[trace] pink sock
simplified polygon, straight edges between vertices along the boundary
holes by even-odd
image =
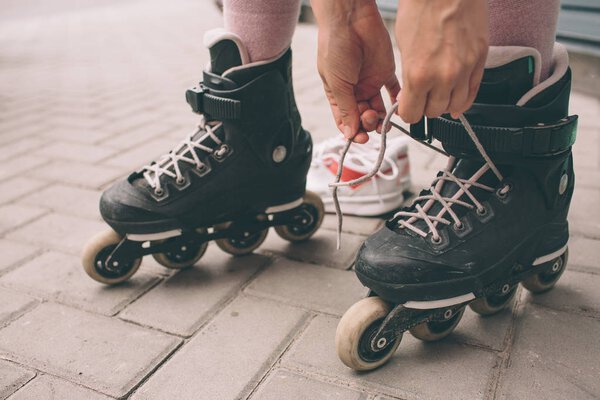
[[[246,47],[252,62],[270,59],[278,55],[290,46],[292,37],[299,16],[300,0],[224,0],[224,11],[225,29],[239,36]]]
[[[541,74],[541,80],[546,79],[550,74],[552,67],[552,55],[556,32],[556,29],[560,0],[489,0],[490,24],[490,45],[499,46],[518,46],[533,47],[539,51],[542,59]]]

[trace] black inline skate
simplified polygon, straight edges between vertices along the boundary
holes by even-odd
[[[220,248],[233,255],[249,254],[262,243],[270,226],[283,238],[292,241],[306,240],[320,227],[323,217],[323,204],[318,196],[305,190],[306,175],[311,161],[312,145],[310,134],[301,127],[301,119],[294,99],[291,70],[291,49],[272,61],[251,63],[239,37],[218,29],[207,34],[211,60],[210,68],[204,72],[203,82],[186,92],[186,98],[194,111],[202,115],[196,130],[169,153],[113,185],[101,196],[100,209],[102,216],[112,229],[97,235],[88,242],[83,252],[83,268],[95,280],[109,285],[125,281],[135,273],[145,255],[151,254],[161,265],[177,269],[191,266],[202,256],[211,240],[215,240]]]
[[[411,129],[411,136],[426,141],[439,140],[449,155],[447,167],[436,176],[429,190],[422,191],[411,206],[400,211],[379,231],[367,239],[357,255],[355,269],[359,280],[370,289],[370,296],[353,305],[345,314],[337,327],[336,344],[339,357],[348,366],[357,370],[370,370],[384,364],[395,352],[405,331],[422,340],[432,341],[447,337],[459,323],[467,305],[481,315],[495,314],[510,305],[519,283],[533,293],[545,292],[553,287],[566,267],[568,232],[567,214],[574,187],[574,175],[571,147],[575,140],[577,116],[568,116],[571,77],[566,50],[561,45],[555,45],[553,74],[546,80],[539,83],[539,53],[533,49],[514,47],[491,48],[482,84],[474,105],[458,121],[446,116],[427,120],[425,129]]]

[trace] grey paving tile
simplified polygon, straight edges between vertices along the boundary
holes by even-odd
[[[92,280],[83,270],[79,257],[51,251],[39,256],[0,278],[0,284],[17,291],[24,292],[49,300],[53,300],[87,310],[107,315],[115,314],[154,285],[160,278],[142,270],[137,273],[129,280],[119,285],[107,286]]]
[[[180,129],[176,136],[172,131],[177,131],[170,123],[150,123],[150,119],[147,115],[141,114],[139,115],[141,126],[137,126],[122,133],[111,132],[113,134],[100,142],[104,145],[123,150],[128,149],[132,149],[144,143],[150,139],[166,139],[170,137],[172,141],[169,147],[158,149],[154,148],[156,154],[146,154],[146,161],[151,161],[154,156],[168,152],[172,147],[185,138],[186,130],[182,131]],[[189,131],[195,126],[190,125]],[[103,129],[107,131],[111,128],[108,127]],[[123,161],[117,165],[123,166]]]
[[[167,335],[112,319],[91,314],[59,305],[44,303],[0,331],[0,352],[1,356],[66,379],[112,396],[119,397],[125,395],[173,351],[180,341]],[[35,337],[39,340],[30,340]]]
[[[240,289],[259,269],[270,261],[267,257],[259,255],[251,255],[244,257],[232,257],[225,254],[214,246],[209,246],[208,252],[197,262],[195,267],[180,271],[156,287],[125,309],[119,316],[124,319],[172,333],[184,336],[190,336],[204,323],[210,318],[217,308],[227,301],[236,296]]]
[[[521,399],[525,398],[556,399],[596,399],[600,390],[600,366],[598,362],[600,358],[600,321],[568,313],[558,312],[526,304],[519,317],[514,346],[511,352],[508,369],[502,378],[497,397],[501,399]]]
[[[311,323],[307,329],[284,356],[282,366],[308,371],[346,382],[350,386],[376,390],[382,393],[406,399],[483,399],[488,392],[492,374],[499,360],[494,353],[446,340],[435,343],[424,343],[412,338],[410,334],[405,334],[397,352],[386,365],[367,374],[358,374],[342,364],[335,353],[334,338],[338,319],[319,315]]]
[[[0,288],[0,328],[34,307],[38,303],[35,299],[26,295],[10,290]]]
[[[23,227],[8,234],[7,238],[36,244],[45,247],[63,251],[74,254],[80,254],[81,250],[88,239],[98,232],[107,229],[106,225],[98,221],[69,216],[55,213],[51,213]]]
[[[574,272],[567,270],[560,279],[552,290],[543,294],[535,295],[525,291],[524,301],[558,310],[591,316],[595,316],[600,317],[600,294],[597,289],[600,284],[600,275],[593,275],[588,273]]]
[[[92,144],[100,142],[110,136],[113,132],[106,131],[101,129],[97,129],[89,127],[82,128],[72,127],[62,125],[44,131],[40,134],[46,137],[58,140],[65,140],[77,143],[88,144]]]
[[[3,162],[0,165],[0,179],[4,181],[18,176],[22,176],[33,171],[40,170],[43,164],[45,168],[48,161],[46,158],[32,155],[22,155]]]
[[[251,396],[251,400],[278,400],[282,399],[291,400],[341,399],[346,400],[366,400],[366,394],[344,387],[318,381],[286,370],[279,369],[272,373],[265,383],[261,384],[255,393]]]
[[[567,268],[573,268],[574,269],[583,268],[600,273],[600,240],[596,240],[583,237],[572,236],[569,241],[569,259]]]
[[[47,185],[47,183],[41,180],[33,179],[25,177],[17,177],[12,179],[4,181],[0,183],[0,204],[2,204],[18,199],[27,194],[35,191]]]
[[[325,265],[340,269],[349,269],[352,265],[359,247],[364,241],[366,237],[342,233],[342,245],[340,250],[336,250],[336,233],[325,229],[321,229],[311,238],[305,242],[291,243],[282,239],[272,231],[260,249],[276,253],[281,254],[288,258],[306,262]]]
[[[13,268],[21,261],[29,258],[40,250],[35,246],[21,243],[4,239],[0,239],[0,254],[3,254],[0,258],[0,275]]]
[[[513,324],[512,307],[508,308],[492,316],[483,317],[468,309],[465,312],[462,319],[452,335],[445,340],[459,342],[484,347],[498,351],[502,351],[506,346],[506,341],[511,332],[510,328]]]
[[[103,164],[119,168],[122,170],[129,170],[133,171],[138,169],[144,165],[148,165],[154,160],[158,160],[162,155],[167,154],[170,150],[176,146],[178,142],[167,139],[159,138],[161,139],[147,140],[129,150],[124,151],[103,161]]]
[[[370,235],[376,231],[383,224],[384,220],[380,218],[370,217],[368,218],[345,215],[343,219],[342,231],[348,233],[366,236]],[[333,214],[326,214],[326,215],[323,221],[322,229],[337,231],[337,217]]]
[[[571,231],[576,234],[578,234],[592,238],[600,239],[600,209],[594,205],[600,204],[600,190],[584,188],[579,187],[575,190],[569,212],[569,220]]]
[[[207,399],[234,399],[246,396],[287,345],[305,317],[305,313],[298,309],[255,298],[239,298],[228,306],[209,324],[167,362],[131,397],[135,399],[158,399],[169,398],[172,394],[172,388],[178,388],[178,399],[197,399],[199,395]]]
[[[31,381],[15,393],[9,400],[84,400],[108,400],[113,398],[61,379],[47,375],[40,375]]]
[[[1,154],[8,159],[12,158],[24,153],[35,153],[39,149],[43,147],[47,144],[48,140],[41,139],[36,137],[26,137],[19,140],[16,140],[6,144],[0,146],[0,154]]]
[[[55,211],[68,215],[99,219],[100,218],[99,207],[100,191],[79,188],[61,184],[55,184],[37,191],[20,199],[19,204],[31,205],[49,209]]]
[[[62,161],[58,160],[44,166],[44,167],[32,172],[31,176],[41,179],[45,179],[56,182],[80,186],[92,189],[97,189],[123,175],[123,170],[107,166],[95,165],[71,161]]]
[[[7,361],[0,360],[0,399],[4,400],[14,392],[34,377],[36,373],[34,373]]]
[[[26,224],[26,223],[35,219],[46,213],[47,211],[41,208],[37,207],[12,204],[7,204],[9,205],[0,206],[0,234],[19,227]]]
[[[80,162],[87,163],[94,163],[115,153],[115,149],[95,144],[86,144],[67,142],[54,142],[53,144],[45,146],[34,153],[53,159],[57,159]]]
[[[367,291],[358,280],[353,271],[342,271],[330,268],[288,260],[280,257],[255,279],[246,289],[247,293],[268,297],[280,302],[289,303],[298,306],[332,314],[341,315],[353,304],[366,295]]]

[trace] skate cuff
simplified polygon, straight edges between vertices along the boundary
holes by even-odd
[[[574,115],[565,118],[553,124],[541,124],[536,126],[519,128],[471,125],[485,150],[491,154],[498,153],[510,155],[529,156],[539,156],[556,154],[569,149],[575,141],[578,116]],[[460,122],[443,118],[427,119],[427,136],[439,140],[446,149],[467,153],[477,152],[475,145]]]
[[[206,114],[215,119],[220,120],[233,120],[241,118],[241,102],[238,100],[215,96],[205,91],[200,85],[187,90],[186,93],[186,100],[194,112],[201,114]]]

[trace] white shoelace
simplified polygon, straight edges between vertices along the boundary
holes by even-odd
[[[180,168],[179,162],[191,164],[196,166],[200,171],[207,167],[200,159],[194,149],[198,149],[211,154],[215,149],[202,144],[209,137],[219,146],[223,143],[214,133],[222,123],[218,122],[213,125],[209,124],[202,115],[200,122],[197,127],[186,139],[181,142],[172,150],[167,154],[161,156],[159,160],[151,165],[147,165],[142,168],[144,177],[150,186],[158,193],[162,193],[162,187],[160,177],[165,175],[175,179],[178,184],[186,183]],[[194,136],[202,132],[206,133],[193,140]]]
[[[437,227],[438,223],[448,225],[453,222],[443,216],[448,213],[455,223],[455,228],[460,229],[462,224],[456,213],[452,209],[452,205],[457,204],[471,209],[476,208],[479,213],[485,213],[485,208],[468,189],[474,187],[493,192],[493,188],[477,182],[490,168],[499,181],[503,181],[503,177],[496,166],[487,154],[466,118],[461,114],[459,119],[486,163],[468,179],[458,178],[451,171],[456,159],[449,155],[449,161],[441,176],[435,179],[430,188],[430,194],[417,197],[414,202],[416,212],[401,211],[395,214],[394,218],[408,217],[408,219],[400,219],[397,224],[402,228],[408,229],[425,238],[428,234],[414,224],[420,220],[424,221],[432,235],[432,241],[437,244],[442,240]],[[333,198],[338,220],[337,241],[337,249],[341,247],[341,233],[343,218],[337,196],[337,188],[341,186],[347,186],[359,184],[369,179],[378,172],[385,155],[387,132],[392,125],[410,136],[409,132],[391,121],[392,116],[396,113],[398,106],[396,102],[386,115],[382,125],[380,150],[374,167],[368,174],[352,181],[340,182],[341,174],[345,157],[352,143],[351,141],[346,141],[340,160],[335,182],[329,185],[333,190]],[[460,189],[451,197],[444,197],[440,193],[445,182],[454,182]],[[428,213],[437,201],[443,206],[436,216]],[[507,185],[500,190],[500,194],[506,194],[511,188]],[[473,204],[460,200],[463,194],[471,200]],[[427,146],[445,154],[446,153],[427,143],[419,141]],[[426,199],[424,207],[417,203]]]
[[[377,162],[378,154],[379,150],[377,146],[371,145],[371,141],[363,145],[350,147],[344,161],[345,166],[357,172],[368,174]],[[314,156],[311,164],[315,167],[319,167],[325,164],[325,161],[329,159],[333,160],[339,164],[341,159],[341,154],[345,146],[346,142],[336,136],[336,137],[328,139],[316,146]],[[385,180],[392,180],[396,179],[399,173],[397,165],[392,157],[384,155],[383,160],[375,175]]]

